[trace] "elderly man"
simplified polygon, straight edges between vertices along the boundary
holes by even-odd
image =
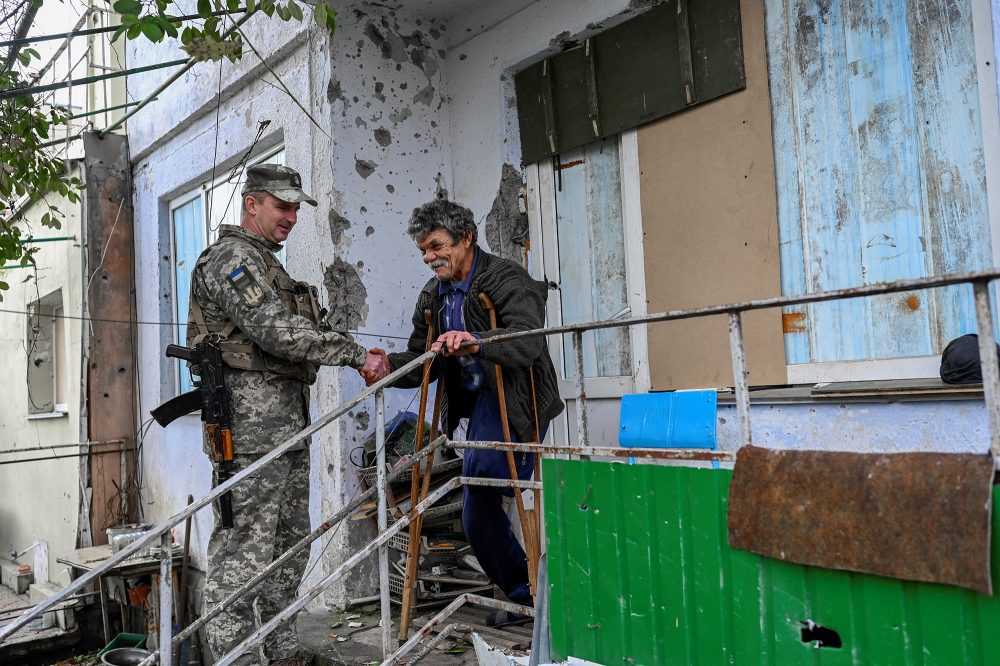
[[[241,470],[308,425],[309,386],[314,383],[319,365],[344,365],[373,371],[379,359],[342,332],[330,331],[318,302],[315,287],[293,280],[275,257],[297,222],[300,202],[317,203],[302,191],[300,175],[288,167],[267,164],[249,167],[243,192],[243,218],[240,226],[222,225],[219,239],[201,254],[192,272],[187,340],[189,346],[207,339],[218,340],[224,356],[226,386],[231,396],[232,430],[237,467]],[[222,528],[218,513],[208,549],[209,567],[205,592],[206,607],[215,606],[308,533],[309,457],[306,444],[299,445],[232,491],[233,527]],[[238,600],[207,625],[208,644],[217,657],[231,650],[257,628],[253,602],[265,622],[294,600],[309,553],[303,549],[276,571],[257,591]],[[299,654],[294,625],[287,623],[268,637],[264,650],[271,663],[289,666],[307,663]],[[256,663],[246,654],[238,664]]]
[[[495,367],[502,367],[506,408],[513,441],[535,441],[536,424],[543,438],[549,422],[564,409],[558,394],[555,371],[543,337],[530,337],[501,343],[461,347],[463,342],[489,339],[494,335],[543,327],[547,286],[532,279],[525,269],[514,262],[490,254],[477,246],[477,230],[471,210],[452,202],[437,199],[414,210],[406,230],[434,275],[418,295],[407,351],[388,355],[382,367],[364,377],[370,384],[423,353],[427,333],[424,312],[430,308],[438,335],[434,349],[445,353],[432,364],[432,378],[445,381],[445,404],[442,409],[444,431],[451,436],[461,419],[468,418],[467,435],[468,440],[503,440]],[[476,557],[492,581],[515,603],[532,605],[526,555],[512,532],[510,522],[502,506],[502,495],[512,496],[512,491],[481,487],[464,488],[463,528]],[[463,475],[490,478],[511,478],[505,452],[467,450],[463,461]],[[524,481],[532,475],[533,463],[529,455],[517,454],[518,477]],[[495,305],[498,328],[491,330],[489,316],[478,298],[485,293]],[[423,378],[420,367],[396,383],[397,387],[417,387]],[[514,619],[501,612],[492,616],[491,624],[505,624]],[[532,404],[531,368],[534,374],[536,405]]]

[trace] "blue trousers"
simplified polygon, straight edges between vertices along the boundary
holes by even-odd
[[[532,606],[526,554],[514,535],[502,502],[504,496],[513,497],[513,489],[465,486],[462,520],[465,534],[472,549],[484,571],[512,602]],[[476,407],[470,421],[467,436],[469,440],[503,441],[503,436],[496,396],[488,393],[479,395]],[[511,479],[506,452],[468,449],[464,453],[463,476],[487,478]],[[532,455],[515,452],[515,461],[519,480],[530,480],[534,467]]]

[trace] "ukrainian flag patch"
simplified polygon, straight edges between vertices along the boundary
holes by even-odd
[[[263,299],[263,290],[252,275],[243,264],[235,270],[227,276],[227,279],[247,305],[251,307],[257,306]]]

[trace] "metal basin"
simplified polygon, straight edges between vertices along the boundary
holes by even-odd
[[[141,663],[144,659],[150,656],[151,652],[138,648],[117,648],[109,651],[102,656],[102,663],[112,666],[136,666]]]

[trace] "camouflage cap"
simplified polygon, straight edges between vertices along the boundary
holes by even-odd
[[[301,177],[295,170],[285,166],[274,164],[259,164],[247,168],[246,179],[242,191],[242,197],[252,192],[266,192],[281,200],[292,203],[305,202],[314,206],[318,203],[302,190]]]

